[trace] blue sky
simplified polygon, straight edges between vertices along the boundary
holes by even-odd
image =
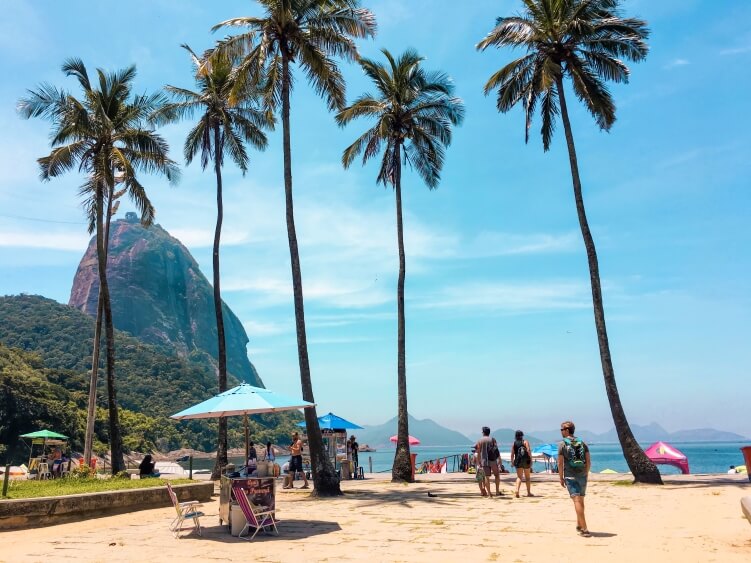
[[[577,222],[562,128],[549,154],[542,151],[538,122],[526,146],[521,109],[501,116],[481,90],[489,75],[511,59],[512,51],[475,52],[474,46],[492,27],[496,17],[518,11],[518,0],[477,0],[461,6],[450,0],[374,0],[363,4],[375,12],[380,29],[376,40],[361,43],[362,54],[378,58],[381,46],[398,53],[411,46],[426,57],[425,68],[447,71],[466,105],[466,121],[456,132],[438,189],[430,192],[413,172],[404,174],[406,249],[407,372],[410,413],[474,435],[481,425],[543,429],[572,417],[580,427],[602,432],[612,427],[595,338],[586,258]],[[598,248],[611,348],[623,403],[632,424],[660,423],[669,430],[710,426],[751,436],[749,369],[751,364],[749,279],[751,275],[749,116],[745,100],[751,85],[751,4],[743,0],[632,0],[624,3],[625,13],[647,19],[652,30],[648,61],[632,66],[631,84],[612,86],[619,117],[610,134],[600,132],[584,109],[573,103],[572,119],[590,225]],[[190,62],[178,45],[188,43],[199,53],[223,34],[210,34],[209,27],[225,18],[258,13],[250,1],[134,0],[115,14],[106,3],[73,0],[64,3],[8,2],[0,26],[0,260],[0,294],[37,293],[67,303],[74,272],[88,242],[76,188],[82,180],[74,173],[45,184],[38,181],[35,158],[48,153],[48,123],[19,119],[15,102],[40,81],[75,89],[59,70],[65,57],[80,56],[90,69],[138,65],[137,91],[152,91],[166,84],[192,87]],[[380,423],[396,414],[396,277],[398,266],[393,192],[375,184],[375,166],[340,168],[341,151],[369,125],[359,121],[341,131],[299,74],[292,102],[293,179],[314,389],[319,408],[367,425]],[[244,323],[250,337],[249,354],[269,388],[300,395],[283,199],[281,133],[276,132],[266,153],[253,154],[250,173],[244,178],[230,166],[225,169],[226,211],[222,264],[224,298]],[[188,166],[178,187],[148,176],[143,181],[157,210],[157,222],[187,245],[210,278],[215,179],[195,165]],[[343,64],[350,100],[370,88],[358,67]],[[179,161],[187,123],[161,129]]]

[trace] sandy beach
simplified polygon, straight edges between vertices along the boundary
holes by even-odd
[[[277,491],[279,537],[259,535],[252,543],[232,537],[218,522],[218,496],[204,506],[203,537],[187,532],[178,540],[167,529],[174,512],[170,507],[104,517],[43,528],[0,533],[3,547],[0,560],[10,562],[74,558],[80,561],[191,560],[320,561],[352,560],[395,561],[658,561],[751,561],[751,527],[740,511],[740,497],[751,495],[751,484],[745,475],[668,476],[664,487],[632,486],[623,475],[592,475],[587,497],[587,518],[593,537],[583,538],[576,535],[573,505],[554,475],[535,475],[532,498],[513,498],[513,478],[504,475],[502,487],[505,494],[497,498],[481,498],[473,478],[465,474],[419,476],[415,485],[393,485],[385,474],[364,480],[343,482],[344,496],[335,499],[313,500],[304,490]]]

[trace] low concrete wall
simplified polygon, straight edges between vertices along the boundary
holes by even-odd
[[[90,493],[57,497],[46,497],[27,499],[0,500],[0,530],[53,525],[70,521],[93,518],[119,513],[170,506],[171,502],[166,487],[159,487]],[[192,484],[173,485],[173,489],[180,501],[197,500],[208,503],[214,491],[214,482],[209,481]]]

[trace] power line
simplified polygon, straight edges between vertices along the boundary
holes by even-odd
[[[62,224],[68,224],[83,225],[88,223],[83,222],[63,221],[46,219],[13,215],[5,214],[0,214],[0,217],[4,217],[8,218],[24,220],[39,222],[53,223]]]

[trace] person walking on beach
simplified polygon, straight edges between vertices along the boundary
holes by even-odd
[[[301,488],[305,489],[309,488],[307,476],[303,468],[302,455],[303,447],[303,443],[297,432],[294,432],[292,438],[292,443],[290,446],[290,452],[291,456],[289,469],[290,473],[290,477],[289,486],[284,488],[294,488],[294,482],[296,474],[298,471],[303,474],[304,484]]]
[[[575,435],[575,424],[571,421],[566,421],[561,424],[561,432],[563,440],[559,443],[558,454],[558,462],[560,482],[562,487],[566,487],[574,504],[577,520],[577,530],[581,536],[587,537],[591,536],[586,524],[584,498],[586,492],[588,476],[591,465],[591,460],[588,446]]]
[[[531,492],[530,472],[531,470],[531,452],[529,444],[524,438],[524,433],[520,430],[515,431],[515,440],[512,447],[511,454],[511,463],[516,469],[517,476],[516,483],[515,497],[520,498],[519,494],[522,481],[524,477],[528,497],[534,496]]]
[[[477,471],[479,472],[481,468],[483,472],[483,479],[477,478],[480,485],[481,495],[491,497],[490,486],[490,481],[491,463],[489,457],[490,450],[493,444],[493,440],[490,436],[490,428],[485,425],[482,429],[482,436],[475,445],[477,460]],[[497,469],[497,463],[495,463]]]

